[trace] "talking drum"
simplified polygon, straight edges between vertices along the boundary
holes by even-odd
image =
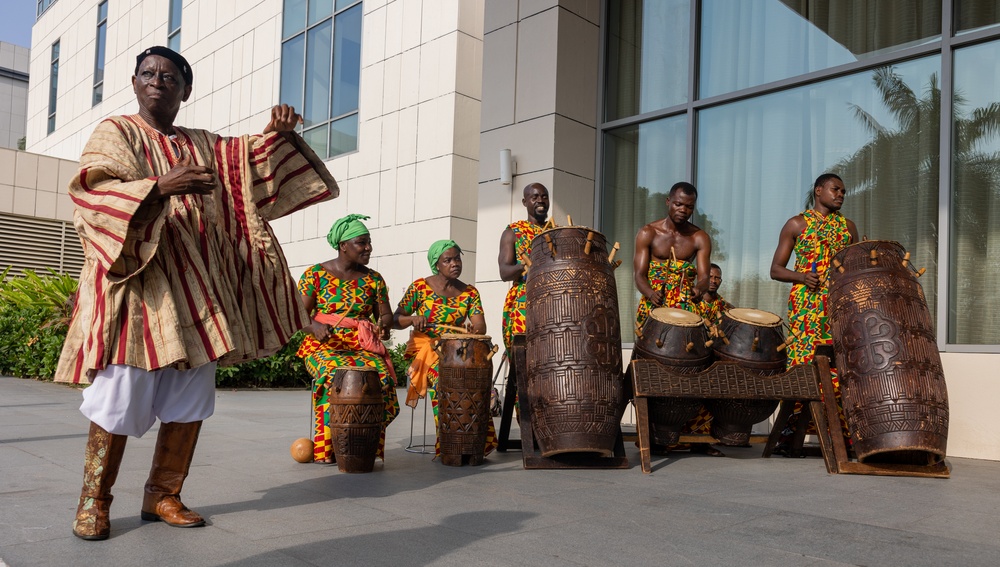
[[[721,321],[717,330],[719,335],[712,344],[718,361],[736,362],[746,371],[763,376],[770,376],[782,373],[786,370],[787,355],[783,347],[784,339],[780,317],[770,312],[746,308],[732,308],[721,314]],[[736,399],[716,399],[706,401],[706,406],[712,415],[711,434],[724,446],[748,446],[753,425],[768,418],[776,408],[779,402],[771,400]]]
[[[945,458],[949,415],[947,390],[932,320],[923,292],[909,263],[909,255],[899,243],[888,241],[864,241],[847,247],[834,257],[829,275],[829,294],[827,308],[837,361],[845,415],[859,461],[901,464],[933,465]]]
[[[370,367],[339,367],[335,371],[329,399],[329,420],[334,453],[339,470],[348,473],[367,473],[373,470],[380,439],[384,408],[378,371]]]
[[[642,327],[636,334],[633,357],[637,359],[653,359],[675,372],[685,374],[700,372],[711,365],[713,356],[707,330],[701,317],[694,313],[681,309],[662,307],[652,310]],[[653,443],[661,445],[673,445],[678,443],[683,426],[697,415],[702,406],[702,400],[690,398],[649,398],[648,403],[649,420]]]
[[[489,422],[492,418],[490,412],[490,391],[492,383],[492,356],[497,351],[489,336],[465,334],[446,334],[439,338],[436,348],[439,354],[439,374],[437,388],[437,397],[439,416],[439,440],[442,463],[449,466],[462,466],[464,456],[470,465],[479,465],[483,462]]]
[[[527,392],[531,403],[531,422],[534,435],[543,457],[580,452],[611,456],[620,428],[619,417],[623,404],[621,341],[616,284],[605,237],[597,232],[580,226],[567,226],[546,231],[533,238],[525,291],[528,308],[526,314]]]

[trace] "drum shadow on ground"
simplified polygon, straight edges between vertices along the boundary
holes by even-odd
[[[290,556],[305,564],[372,565],[398,565],[417,566],[437,564],[443,557],[473,545],[477,542],[520,531],[525,528],[525,522],[539,515],[531,512],[500,510],[457,513],[446,517],[435,523],[400,529],[392,529],[393,524],[411,524],[420,521],[408,518],[352,527],[336,528],[340,532],[361,531],[368,532],[292,546],[223,564],[227,566],[245,565],[286,564]]]

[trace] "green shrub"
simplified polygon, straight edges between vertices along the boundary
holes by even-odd
[[[397,379],[397,387],[402,387],[406,385],[406,371],[409,366],[410,362],[403,357],[406,349],[406,342],[391,346],[391,342],[387,347],[391,361],[395,371]]]
[[[0,375],[51,380],[54,375],[67,329],[66,325],[48,325],[51,315],[47,309],[38,307],[20,307],[0,300]]]
[[[77,281],[70,276],[49,269],[49,275],[40,276],[28,269],[23,276],[6,280],[9,268],[0,273],[0,375],[52,380],[68,327],[69,316],[72,309],[71,299],[77,288]]]
[[[216,375],[216,386],[226,388],[295,388],[310,387],[311,379],[305,368],[303,361],[296,354],[305,332],[300,331],[278,352],[272,356],[247,362],[234,366],[218,368]]]

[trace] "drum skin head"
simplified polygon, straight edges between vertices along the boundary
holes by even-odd
[[[650,313],[650,316],[657,320],[674,326],[685,327],[691,327],[698,326],[703,324],[701,317],[694,313],[682,309],[663,307],[653,309]]]
[[[745,323],[760,326],[780,326],[781,322],[781,318],[774,314],[766,311],[748,308],[733,308],[725,312],[733,319]]]

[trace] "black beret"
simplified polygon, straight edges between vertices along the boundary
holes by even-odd
[[[136,58],[136,66],[134,74],[138,75],[140,65],[145,58],[151,55],[156,55],[166,58],[175,64],[180,71],[187,85],[193,84],[193,75],[190,65],[184,57],[171,49],[161,46],[153,46],[142,51]]]

